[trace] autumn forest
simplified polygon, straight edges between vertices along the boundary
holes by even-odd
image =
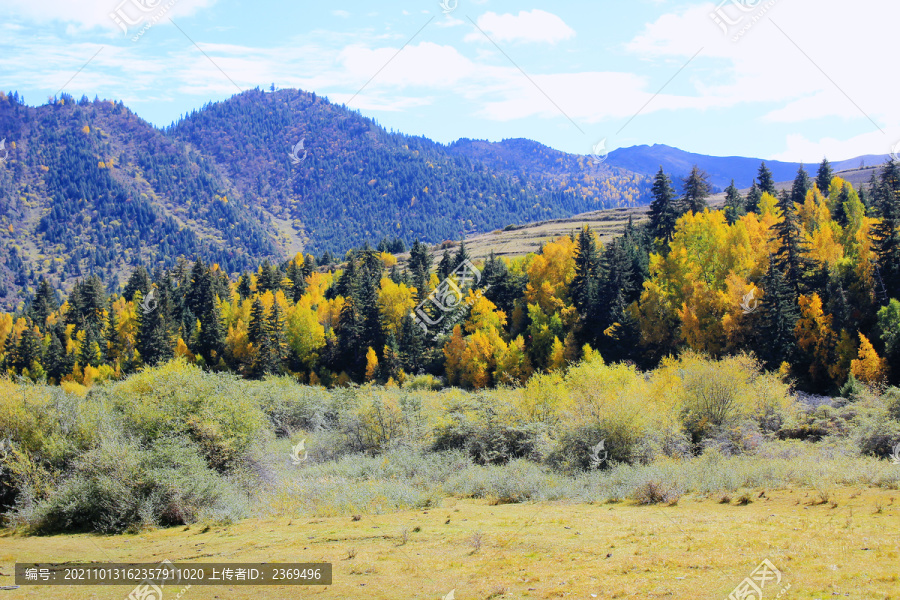
[[[282,264],[265,263],[233,279],[218,265],[182,259],[170,270],[135,269],[120,293],[109,294],[98,277],[82,278],[64,301],[45,280],[20,312],[0,315],[0,356],[5,372],[70,387],[90,386],[177,357],[211,370],[230,371],[252,379],[275,373],[294,375],[300,382],[332,386],[364,381],[398,385],[458,386],[472,389],[524,383],[533,373],[557,371],[597,353],[608,363],[626,361],[649,370],[666,357],[690,349],[714,358],[748,352],[810,392],[835,393],[848,384],[898,382],[900,365],[900,164],[890,161],[861,191],[833,174],[826,160],[813,178],[801,168],[791,188],[778,193],[765,163],[746,198],[732,184],[720,211],[706,205],[711,189],[705,174],[696,167],[677,196],[671,179],[661,169],[654,182],[648,220],[627,225],[623,235],[604,247],[589,227],[545,243],[539,252],[513,260],[492,256],[476,264],[481,276],[461,288],[465,299],[452,315],[440,315],[444,330],[432,331],[414,316],[417,305],[438,319],[428,296],[470,258],[464,243],[446,242],[435,251],[416,240],[403,262],[390,252],[405,249],[402,241],[349,251],[339,266],[300,253]]]

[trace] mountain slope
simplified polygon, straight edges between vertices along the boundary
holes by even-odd
[[[487,231],[507,224],[567,216],[589,210],[638,202],[641,191],[639,183],[621,182],[629,188],[627,201],[607,180],[607,190],[570,186],[568,182],[532,176],[533,172],[499,167],[475,154],[465,155],[424,138],[387,132],[373,121],[310,93],[285,89],[272,93],[252,90],[194,112],[167,130],[168,136],[191,145],[220,164],[244,195],[293,227],[295,240],[314,252],[339,251],[387,236],[435,241],[457,238],[466,231]],[[302,140],[306,159],[294,165],[288,152]]]
[[[576,173],[572,178],[532,176],[520,170],[495,169],[478,158],[460,155],[428,139],[387,132],[372,120],[314,95],[290,89],[271,93],[252,90],[194,112],[164,131],[154,128],[118,102],[78,100],[64,94],[48,106],[26,107],[15,94],[0,94],[0,130],[9,154],[0,151],[0,254],[0,304],[13,307],[44,275],[58,288],[68,291],[76,278],[96,272],[114,289],[137,263],[151,268],[172,267],[180,256],[217,262],[230,274],[256,265],[266,257],[279,260],[298,252],[339,252],[387,237],[437,242],[508,225],[563,217],[604,207],[636,204],[649,182],[599,171],[586,177],[575,159],[557,152]],[[295,165],[288,152],[303,139],[305,147]]]
[[[694,164],[709,174],[711,183],[717,188],[721,190],[727,187],[733,178],[738,189],[749,188],[757,174],[762,159],[741,157],[723,157],[709,156],[688,152],[662,144],[655,144],[651,146],[644,145],[618,149],[610,152],[607,161],[609,165],[649,176],[656,175],[661,165],[665,172],[674,177],[676,183],[689,174]],[[862,164],[870,167],[880,165],[888,159],[888,155],[868,155],[847,160],[835,162],[832,166],[835,171],[857,169]],[[775,161],[765,161],[776,181],[792,181],[802,164]],[[814,177],[817,165],[808,163],[805,168]]]
[[[113,281],[115,274],[141,262],[151,268],[173,265],[178,256],[199,256],[222,264],[229,272],[255,264],[260,256],[273,255],[278,251],[267,231],[264,214],[242,203],[238,194],[210,161],[170,139],[126,109],[121,103],[78,101],[66,95],[53,104],[34,108],[18,103],[16,96],[0,96],[0,126],[6,135],[9,155],[0,165],[0,238],[8,253],[5,274],[19,287],[33,283],[42,272],[61,283],[94,271]]]
[[[567,154],[531,140],[523,139],[510,139],[495,143],[479,140],[461,139],[447,147],[452,154],[480,161],[497,171],[522,178],[527,177],[544,183],[558,189],[571,189],[589,198],[596,198],[601,206],[609,208],[637,206],[648,202],[652,180],[623,168],[612,166],[604,162],[598,164],[589,156]]]

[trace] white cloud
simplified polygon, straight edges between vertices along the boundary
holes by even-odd
[[[43,0],[36,2],[29,0],[3,0],[4,10],[38,23],[43,23],[57,21],[70,24],[68,34],[99,27],[124,36],[121,28],[110,15],[116,13],[120,14],[119,19],[125,22],[130,36],[145,23],[154,19],[157,15],[161,16],[155,26],[168,24],[166,17],[180,17],[192,15],[199,10],[213,5],[217,0],[80,0],[76,2],[69,0]]]
[[[705,3],[664,15],[648,25],[625,46],[629,52],[653,59],[679,57],[685,60],[702,48],[701,56],[690,69],[697,90],[696,103],[741,107],[741,113],[753,114],[752,104],[769,111],[760,120],[768,123],[797,124],[814,120],[837,119],[856,128],[859,134],[844,140],[827,137],[815,142],[794,134],[785,139],[787,150],[778,157],[796,159],[804,156],[820,160],[823,151],[834,157],[864,153],[883,152],[890,136],[883,132],[900,125],[900,114],[896,109],[897,90],[893,78],[885,74],[885,42],[895,37],[895,24],[900,18],[900,3],[880,1],[869,8],[850,6],[840,0],[820,0],[814,4],[792,0],[764,0],[757,3],[754,11],[743,14],[730,3],[722,5],[730,21],[743,20],[729,29],[729,38],[711,16],[719,4]],[[750,26],[736,42],[732,38],[745,26]],[[698,66],[709,65],[709,57],[715,60],[715,70]]]
[[[332,10],[332,15],[342,18],[346,18],[350,17],[350,13],[348,11],[344,10],[334,10],[333,12]]]
[[[786,136],[786,148],[784,152],[772,156],[772,160],[779,160],[814,164],[820,162],[824,156],[833,162],[870,154],[889,154],[897,149],[900,142],[900,127],[893,127],[886,130],[886,135],[878,131],[871,131],[846,139],[838,139],[831,137],[824,137],[817,140],[811,140],[802,135],[792,134]]]
[[[537,42],[554,44],[575,37],[576,33],[559,16],[537,9],[530,11],[522,11],[517,15],[488,12],[480,16],[477,21],[477,25],[496,43],[513,42]],[[466,42],[477,41],[486,41],[481,32],[473,32],[465,37]]]

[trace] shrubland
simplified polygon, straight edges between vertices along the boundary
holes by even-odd
[[[204,521],[229,522],[249,516],[370,514],[438,504],[444,497],[484,498],[501,503],[563,499],[581,502],[633,501],[642,503],[675,502],[684,493],[728,495],[744,489],[804,486],[821,490],[840,485],[898,488],[900,471],[888,458],[900,442],[900,389],[857,386],[852,394],[814,408],[797,400],[780,374],[765,371],[752,356],[742,354],[719,359],[688,352],[663,360],[657,369],[645,372],[625,363],[608,365],[597,355],[563,370],[535,375],[522,385],[475,391],[439,388],[415,379],[402,386],[349,385],[330,389],[300,384],[284,375],[253,382],[177,360],[90,388],[46,386],[25,380],[0,379],[0,500],[6,525],[31,533],[90,530],[113,532]]]

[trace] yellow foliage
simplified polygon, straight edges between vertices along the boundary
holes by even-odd
[[[369,347],[366,355],[366,359],[365,380],[369,382],[373,381],[377,373],[378,365],[378,358],[373,348]]]
[[[858,359],[854,359],[851,364],[851,372],[860,381],[873,384],[881,382],[887,375],[887,362],[879,356],[867,337],[860,333],[859,334],[860,345],[858,353]]]
[[[489,300],[480,291],[469,290],[466,301],[471,307],[468,320],[465,327],[468,333],[472,333],[479,330],[485,331],[490,329],[501,330],[507,324],[507,318],[504,312],[497,309],[496,305]]]
[[[563,370],[566,364],[565,351],[565,347],[558,337],[554,337],[554,341],[551,349],[548,368],[551,371]]]
[[[568,236],[562,236],[554,242],[547,243],[544,247],[541,255],[532,255],[527,271],[529,281],[526,287],[525,296],[529,304],[538,304],[546,314],[551,314],[563,308],[568,302],[568,286],[574,278],[575,270],[575,242]]]
[[[176,341],[175,356],[178,357],[183,358],[190,362],[195,362],[196,358],[193,353],[191,353],[186,344],[180,336]]]
[[[810,296],[800,295],[799,302],[801,316],[795,327],[795,333],[799,347],[808,355],[809,369],[809,374],[813,382],[817,383],[836,378],[839,372],[839,368],[835,361],[835,351],[838,340],[836,333],[832,330],[832,316],[824,313],[821,297],[815,293]]]
[[[392,268],[393,266],[397,264],[397,259],[394,255],[387,252],[380,252],[379,256],[385,268],[388,269]]]
[[[382,278],[378,297],[379,311],[384,329],[388,333],[399,335],[403,318],[409,314],[416,305],[415,294],[415,288],[409,287],[402,283],[396,283],[388,278]]]

